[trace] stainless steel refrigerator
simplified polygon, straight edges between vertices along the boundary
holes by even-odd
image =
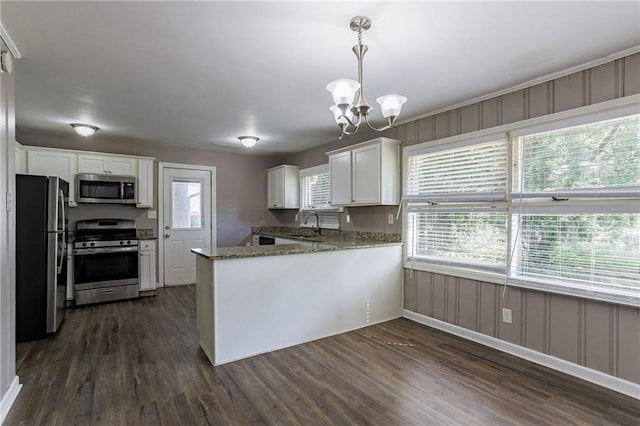
[[[64,317],[66,293],[67,267],[66,257],[67,237],[67,214],[69,183],[57,177],[25,175],[16,175],[16,341],[21,342],[38,339],[57,331]]]

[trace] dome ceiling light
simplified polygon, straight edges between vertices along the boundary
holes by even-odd
[[[240,136],[238,138],[243,145],[248,148],[250,148],[256,145],[256,144],[259,140],[259,138],[254,136]]]
[[[76,123],[72,123],[71,126],[77,134],[84,137],[88,137],[93,135],[99,128],[95,126],[86,124]]]

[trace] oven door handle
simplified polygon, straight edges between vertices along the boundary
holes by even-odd
[[[138,251],[138,246],[129,246],[127,247],[108,247],[90,248],[74,249],[74,255],[78,256],[83,255],[105,254],[112,253],[124,253],[129,252],[133,253]]]

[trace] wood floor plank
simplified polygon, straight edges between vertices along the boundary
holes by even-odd
[[[402,319],[380,324],[213,368],[198,345],[195,305],[195,285],[159,289],[155,297],[70,309],[58,333],[40,341],[18,344],[16,362],[23,387],[4,424],[9,425],[277,425],[476,425],[480,424],[551,425],[565,424],[640,425],[640,401],[460,338]]]

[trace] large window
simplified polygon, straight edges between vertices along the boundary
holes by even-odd
[[[515,130],[510,134],[482,136],[474,139],[452,138],[450,142],[412,147],[405,150],[406,243],[408,261],[423,268],[454,273],[492,274],[492,281],[502,279],[515,284],[573,294],[587,293],[596,298],[611,299],[612,295],[622,300],[640,300],[640,114],[622,116],[594,121],[586,117],[577,126],[575,120]]]

